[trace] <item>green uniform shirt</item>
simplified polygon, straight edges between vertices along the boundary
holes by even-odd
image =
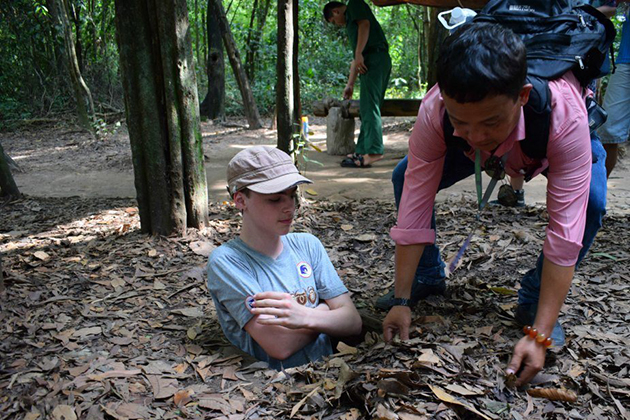
[[[345,12],[346,24],[346,30],[353,49],[353,54],[356,50],[358,34],[358,29],[357,20],[368,20],[370,24],[368,40],[365,48],[362,53],[366,54],[378,51],[387,51],[388,47],[387,41],[383,31],[368,5],[362,0],[348,0],[347,7]]]

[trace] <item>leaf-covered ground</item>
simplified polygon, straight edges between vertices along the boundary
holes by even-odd
[[[0,250],[6,290],[0,296],[0,419],[68,419],[277,418],[356,419],[360,418],[517,419],[542,418],[608,419],[629,418],[630,394],[630,280],[628,215],[608,216],[588,259],[581,265],[561,316],[569,339],[565,351],[549,354],[545,369],[532,387],[573,390],[578,396],[577,403],[553,402],[507,387],[502,373],[520,333],[512,319],[520,276],[534,263],[541,246],[546,217],[543,209],[529,207],[519,210],[491,207],[458,269],[449,278],[447,295],[418,304],[410,341],[385,344],[377,332],[368,333],[364,342],[355,346],[340,344],[339,353],[319,363],[276,373],[229,346],[223,338],[204,279],[206,254],[237,233],[238,215],[231,206],[221,202],[211,206],[211,224],[204,232],[192,231],[184,238],[148,237],[140,233],[137,211],[132,200],[26,198],[0,208]],[[393,285],[393,246],[387,232],[395,220],[392,202],[329,202],[306,203],[294,228],[312,232],[322,240],[361,312],[375,319],[385,315],[373,308],[374,299]],[[439,239],[446,259],[454,255],[473,221],[473,203],[467,198],[453,197],[438,206]]]

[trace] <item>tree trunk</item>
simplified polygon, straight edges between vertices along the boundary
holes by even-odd
[[[260,42],[258,36],[254,36],[255,28],[256,16],[258,12],[258,8],[259,0],[254,0],[252,8],[247,36],[246,41],[246,47],[245,70],[249,80],[253,82],[254,78],[253,67],[252,54],[254,50],[254,45]]]
[[[203,30],[202,31],[202,39],[203,47],[202,51],[203,57],[202,56],[203,62],[203,66],[207,67],[208,57],[208,50],[207,29],[207,6],[205,10],[202,7],[202,13],[201,22],[206,23],[206,27],[202,25]]]
[[[209,0],[207,14],[207,27],[209,50],[209,57],[206,68],[208,80],[208,91],[205,98],[201,104],[200,109],[201,114],[213,120],[224,117],[225,101],[225,65],[222,38],[219,26],[218,12],[215,0]]]
[[[218,17],[221,33],[231,66],[240,90],[243,102],[245,113],[250,129],[257,129],[262,127],[262,123],[247,76],[242,66],[239,53],[235,42],[222,4],[222,0],[213,0],[219,13]]]
[[[417,52],[417,71],[416,75],[418,80],[418,88],[422,89],[422,84],[424,81],[424,70],[422,56],[423,58],[423,39],[422,34],[423,30],[419,22],[420,21],[424,22],[421,15],[419,20],[417,14],[416,16],[416,12],[422,14],[426,8],[421,8],[423,9],[413,7],[407,4],[406,9],[413,24],[414,28],[416,32]]]
[[[136,189],[142,232],[166,235],[184,232],[187,227],[202,228],[207,222],[207,191],[201,135],[199,123],[197,90],[187,13],[186,0],[176,0],[165,2],[150,0],[115,0],[116,22],[120,56],[120,66],[124,92],[127,122],[131,145]]]
[[[64,0],[66,10],[69,12],[75,27],[75,32],[76,34],[74,38],[75,44],[75,48],[77,60],[79,66],[79,70],[82,74],[84,70],[83,46],[82,47],[81,32],[80,9],[75,6],[72,1]]]
[[[256,24],[255,28],[252,32],[252,38],[250,39],[248,34],[246,59],[245,64],[247,74],[251,81],[255,80],[255,76],[257,67],[257,61],[258,51],[262,42],[261,39],[263,31],[269,11],[271,0],[257,0],[258,7],[256,7]],[[255,17],[252,11],[252,19]]]
[[[106,33],[110,0],[102,0],[101,24],[100,33],[101,41],[99,45],[100,55],[105,56],[107,49],[108,42],[107,31]]]
[[[51,13],[55,16],[61,27],[63,34],[66,65],[70,74],[72,85],[77,106],[78,119],[81,126],[88,130],[92,131],[92,124],[94,117],[94,106],[90,90],[87,86],[81,74],[75,48],[75,44],[72,31],[68,17],[68,9],[67,0],[55,0],[51,2],[53,6]]]
[[[292,10],[293,16],[293,35],[292,39],[293,47],[292,68],[293,72],[293,86],[294,108],[294,122],[300,126],[302,113],[300,89],[300,83],[298,59],[299,53],[299,0],[293,0],[293,5]]]
[[[429,9],[430,18],[428,29],[427,56],[427,90],[431,88],[437,81],[437,75],[436,70],[437,58],[439,54],[439,49],[442,41],[446,35],[446,31],[439,22],[437,18],[438,14],[441,10],[433,7]]]
[[[198,0],[194,0],[194,6],[195,38],[195,51],[197,62],[197,66],[201,67],[201,60],[199,40],[199,17]]]
[[[292,68],[293,60],[293,9],[292,2],[298,0],[278,0],[278,19],[277,66],[277,81],[276,98],[277,120],[277,147],[285,152],[289,153],[291,148],[291,142],[294,131],[294,106],[293,83],[293,72]]]
[[[10,199],[18,199],[21,195],[12,175],[7,157],[0,143],[0,197],[7,197]]]

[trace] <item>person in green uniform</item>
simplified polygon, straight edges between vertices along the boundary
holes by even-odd
[[[344,100],[352,98],[356,77],[360,76],[360,106],[361,128],[354,154],[350,155],[342,161],[341,166],[346,167],[366,167],[383,158],[384,151],[380,108],[383,102],[388,83],[391,70],[391,60],[388,50],[388,44],[382,29],[369,7],[363,0],[349,0],[347,4],[334,1],[327,3],[324,8],[324,17],[326,21],[345,28],[354,51],[354,58],[351,63],[348,82],[343,93]]]

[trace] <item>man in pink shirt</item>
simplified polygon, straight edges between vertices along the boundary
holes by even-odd
[[[519,373],[517,385],[528,383],[543,366],[549,337],[557,348],[564,346],[564,332],[558,321],[558,314],[570,287],[575,269],[592,243],[605,212],[606,180],[604,150],[595,133],[590,134],[582,87],[572,73],[550,82],[551,114],[546,159],[532,159],[521,149],[527,135],[523,107],[528,101],[532,85],[526,82],[527,70],[525,47],[519,37],[499,25],[474,23],[463,27],[445,41],[438,62],[438,83],[424,97],[410,140],[408,157],[399,164],[393,175],[395,193],[399,209],[397,223],[389,232],[396,244],[394,293],[389,302],[390,310],[383,324],[386,342],[398,333],[403,340],[408,338],[412,304],[431,294],[442,294],[445,289],[444,264],[435,243],[435,214],[433,210],[436,193],[475,172],[475,149],[481,152],[480,162],[483,167],[491,159],[504,161],[505,174],[515,176],[544,174],[547,178],[547,207],[549,218],[544,245],[536,266],[522,278],[516,317],[518,323],[532,326],[537,331],[518,340],[507,373]],[[470,150],[462,151],[445,145],[443,123],[446,112],[454,130],[454,136],[462,138]]]

